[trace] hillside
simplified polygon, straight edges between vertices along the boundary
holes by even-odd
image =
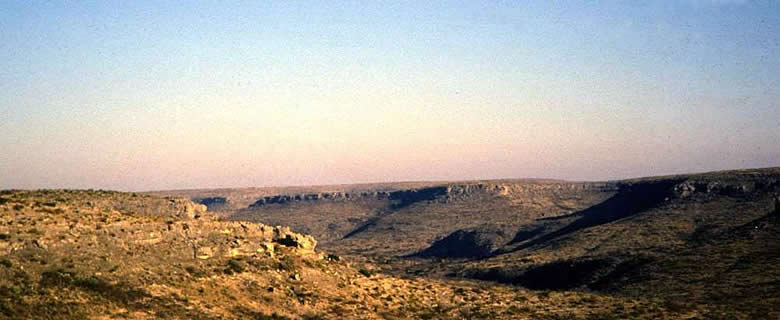
[[[451,279],[478,279],[517,285],[532,289],[602,293],[625,298],[652,297],[676,302],[679,310],[693,310],[704,307],[722,312],[724,317],[764,318],[776,312],[780,256],[775,200],[780,190],[780,168],[768,168],[602,182],[572,182],[548,180],[515,180],[425,183],[413,187],[385,185],[380,189],[355,192],[343,187],[301,188],[278,194],[264,194],[245,207],[225,212],[225,219],[291,226],[293,230],[313,234],[326,250],[361,261],[376,263],[389,274]],[[223,195],[230,198],[231,190],[223,190]]]
[[[51,190],[47,191],[0,191],[0,319],[400,319],[513,319],[524,318],[549,319],[637,317],[642,318],[675,318],[709,312],[700,308],[677,310],[661,299],[615,297],[598,293],[533,291],[494,283],[414,277],[401,278],[379,272],[375,266],[316,250],[317,241],[310,236],[293,232],[289,229],[248,222],[221,221],[202,206],[185,199],[102,191]]]

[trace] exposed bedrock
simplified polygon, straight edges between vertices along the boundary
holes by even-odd
[[[741,179],[693,179],[687,180],[678,184],[674,187],[674,191],[677,196],[681,198],[686,198],[696,194],[705,194],[731,196],[742,196],[750,194],[757,191],[761,191],[776,192],[780,187],[780,183],[774,179],[749,179],[743,178]]]
[[[589,190],[594,191],[617,191],[615,183],[583,183],[551,182],[529,183],[523,183],[484,183],[462,184],[448,184],[421,188],[390,191],[338,192],[305,193],[295,194],[282,194],[263,197],[255,201],[249,208],[256,208],[273,204],[285,204],[297,202],[322,201],[338,201],[383,200],[390,201],[390,206],[396,210],[416,203],[429,201],[448,202],[460,199],[466,199],[472,196],[504,196],[521,195],[538,192],[570,190],[577,191]]]

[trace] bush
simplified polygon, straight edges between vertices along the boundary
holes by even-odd
[[[286,256],[280,260],[278,264],[278,269],[293,272],[297,270],[295,262],[293,258],[289,256]]]
[[[239,260],[235,259],[232,259],[228,261],[227,266],[224,272],[229,275],[235,273],[240,273],[245,271],[245,267],[244,266]]]
[[[43,287],[59,287],[72,285],[75,280],[75,272],[70,271],[62,269],[56,269],[54,270],[46,271],[41,274],[41,278],[39,284]]]
[[[91,277],[78,278],[74,281],[74,285],[86,289],[96,292],[108,292],[111,288],[110,284],[104,280],[97,278],[93,276],[89,276]]]
[[[375,271],[364,268],[360,268],[358,272],[366,277],[370,277],[374,275],[375,273]]]

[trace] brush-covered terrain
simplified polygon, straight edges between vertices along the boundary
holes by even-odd
[[[776,307],[780,302],[780,220],[779,216],[780,167],[601,182],[574,182],[551,180],[509,180],[344,186],[196,191],[175,193],[210,206],[215,198],[222,205],[220,215],[224,220],[287,225],[295,231],[314,235],[326,251],[375,266],[385,273],[404,278],[422,277],[431,281],[482,281],[513,286],[514,290],[538,290],[570,294],[601,294],[620,299],[657,299],[666,308],[692,317],[733,319],[780,318]]]
[[[620,297],[585,291],[535,291],[494,282],[428,277],[399,277],[383,273],[377,266],[317,250],[315,238],[291,231],[288,227],[271,226],[247,221],[224,221],[201,205],[186,199],[104,191],[49,190],[45,191],[0,191],[0,319],[531,319],[677,318],[703,315],[710,311],[705,308],[677,308],[664,299],[640,297]]]

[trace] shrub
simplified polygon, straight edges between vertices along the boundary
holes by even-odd
[[[295,262],[293,258],[289,256],[284,256],[278,264],[278,269],[279,269],[292,272],[296,270],[296,266]]]
[[[74,272],[62,269],[56,269],[54,270],[46,271],[41,274],[41,278],[39,283],[42,287],[67,286],[73,284],[75,278],[75,274]]]
[[[111,289],[111,285],[104,280],[91,276],[89,277],[79,278],[75,279],[74,284],[79,287],[93,291],[98,292],[105,292]]]
[[[358,272],[366,277],[370,277],[374,275],[375,273],[375,271],[364,268],[360,268]]]
[[[244,266],[239,260],[235,259],[230,259],[227,263],[227,268],[223,271],[227,274],[240,273],[245,271],[245,267]]]

